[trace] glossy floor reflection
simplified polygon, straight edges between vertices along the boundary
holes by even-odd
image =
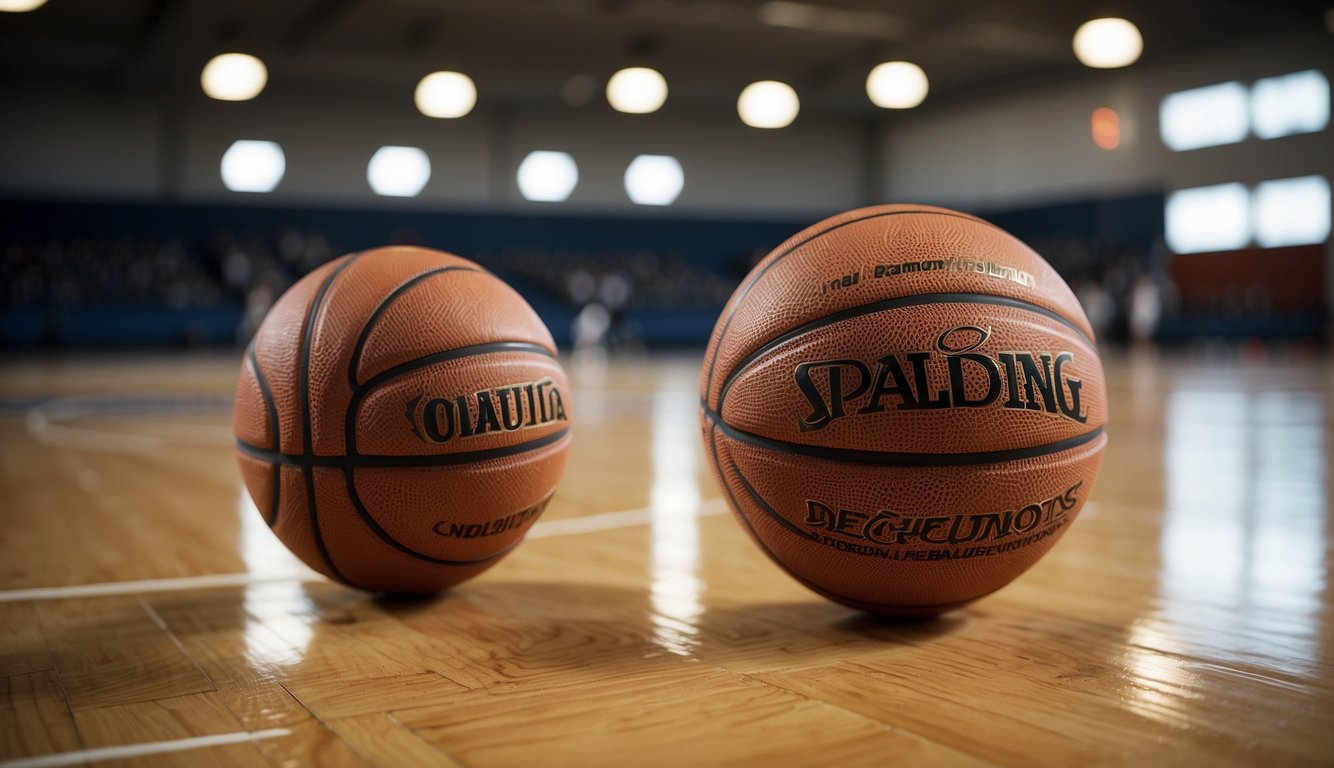
[[[809,594],[767,561],[730,517],[702,460],[695,414],[697,360],[686,358],[569,366],[575,386],[576,446],[558,496],[521,548],[497,567],[439,599],[393,601],[330,584],[306,569],[275,541],[241,489],[227,439],[227,403],[237,362],[230,358],[28,361],[0,369],[0,681],[0,760],[53,755],[98,764],[109,747],[127,747],[136,764],[745,765],[1326,765],[1334,754],[1334,601],[1329,590],[1334,367],[1326,361],[1206,362],[1138,356],[1108,358],[1111,444],[1091,503],[1051,554],[1011,587],[935,621],[895,624],[862,616]]]

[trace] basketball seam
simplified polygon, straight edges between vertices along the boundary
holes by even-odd
[[[344,472],[348,493],[354,508],[362,519],[363,523],[382,541],[402,553],[433,564],[457,567],[482,564],[499,558],[510,552],[523,541],[524,536],[520,535],[514,542],[491,554],[474,560],[449,560],[435,557],[413,550],[400,542],[383,529],[364,506],[355,488],[354,467],[345,467]]]
[[[717,422],[710,433],[709,447],[724,490],[737,517],[760,547],[774,562],[778,564],[788,573],[795,576],[795,571],[776,551],[765,542],[742,507],[727,480],[727,474],[723,467],[720,451],[717,442]],[[745,479],[736,461],[733,457],[729,463],[737,475],[747,487],[752,496],[756,496]],[[799,536],[805,540],[813,540],[799,532]],[[782,518],[774,510],[772,513],[777,520]],[[790,521],[783,520],[787,527],[792,528]],[[762,509],[768,506],[763,504]]]
[[[377,388],[386,382],[403,375],[435,364],[495,353],[510,352],[542,355],[554,359],[553,354],[543,346],[522,341],[501,341],[472,345],[435,353],[414,359],[385,370],[361,384],[354,387],[348,403],[344,427],[345,454],[349,456],[360,456],[356,445],[356,419],[365,398]]]
[[[279,415],[271,392],[259,366],[255,349],[255,342],[253,338],[247,347],[247,355],[268,415],[272,446],[281,451]],[[277,464],[272,464],[271,497],[269,514],[265,516],[266,522],[271,529],[276,525],[281,499],[281,467]]]
[[[303,445],[306,454],[313,454],[312,421],[310,407],[309,369],[315,322],[327,292],[336,280],[361,254],[357,253],[347,257],[342,264],[334,268],[322,284],[308,311],[303,330],[300,354],[300,401],[303,431]],[[355,586],[335,565],[320,530],[314,479],[314,466],[304,466],[303,472],[307,490],[307,501],[312,535],[318,551],[333,575],[339,580]]]
[[[877,218],[911,214],[936,215],[962,219],[985,225],[1001,232],[1005,231],[989,222],[966,214],[936,210],[913,210],[880,212],[838,223],[811,235],[807,238],[796,243],[780,253],[748,282],[741,286],[729,311],[713,348],[705,383],[706,398],[711,387],[718,355],[733,318],[743,299],[760,279],[785,258],[798,249],[832,232],[847,226]]]
[[[494,341],[460,347],[435,353],[410,360],[385,370],[359,385],[354,391],[368,391],[373,390],[388,381],[410,372],[439,363],[484,354],[507,351],[540,355],[554,359],[553,353],[542,345],[523,341]]]
[[[287,454],[275,452],[250,444],[238,438],[235,446],[242,452],[262,460],[302,468],[322,467],[327,468],[403,468],[457,465],[511,457],[536,450],[556,442],[569,434],[569,428],[565,428],[536,439],[512,445],[474,451],[440,454],[412,455],[383,455],[327,456],[307,454]]]
[[[803,530],[778,512],[764,499],[748,480],[733,457],[732,463],[738,479],[747,492],[761,509],[772,518],[793,533],[804,539],[814,542],[818,541],[816,534]]]
[[[348,370],[350,387],[354,390],[358,387],[357,374],[365,345],[375,325],[393,302],[413,287],[431,277],[444,273],[455,271],[483,272],[477,268],[459,265],[435,268],[414,277],[397,287],[380,302],[365,323],[354,347]]]
[[[704,407],[704,413],[726,436],[743,443],[781,453],[844,463],[894,467],[952,467],[1002,463],[1051,455],[1082,446],[1094,440],[1105,432],[1105,427],[1101,426],[1076,436],[1036,446],[992,451],[948,453],[929,453],[878,451],[829,447],[790,442],[762,436],[729,425],[716,413]]]

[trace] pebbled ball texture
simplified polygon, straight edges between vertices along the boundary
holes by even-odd
[[[1040,256],[1008,233],[974,216],[925,205],[887,205],[851,211],[815,224],[782,244],[750,271],[725,308],[711,336],[701,375],[701,425],[711,467],[740,523],[773,561],[815,592],[858,609],[893,615],[929,615],[958,607],[1002,587],[1033,565],[1069,529],[1093,487],[1107,438],[1105,384],[1092,329],[1070,288]]]
[[[443,590],[485,570],[518,545],[551,497],[563,471],[569,444],[569,388],[549,332],[527,303],[505,283],[467,259],[423,248],[387,247],[344,256],[304,276],[275,303],[246,352],[237,387],[233,423],[241,472],[256,506],[282,542],[312,568],[336,580],[372,591],[419,594]]]

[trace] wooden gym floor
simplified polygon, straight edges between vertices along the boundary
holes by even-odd
[[[244,494],[232,456],[228,411],[238,359],[226,357],[8,360],[0,374],[0,766],[98,764],[583,766],[588,765],[1328,765],[1334,763],[1334,600],[1331,585],[1334,366],[1327,362],[1189,362],[1144,356],[1108,359],[1112,442],[1092,502],[1053,553],[1015,584],[964,610],[934,621],[902,624],[873,620],[811,595],[768,562],[729,516],[703,463],[696,424],[696,359],[574,366],[576,442],[564,483],[527,542],[500,565],[437,600],[388,601],[326,582],[295,562],[270,534]]]

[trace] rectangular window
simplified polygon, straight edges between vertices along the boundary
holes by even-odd
[[[1179,190],[1168,195],[1165,209],[1167,246],[1177,254],[1233,250],[1243,248],[1251,241],[1250,196],[1245,186],[1239,182],[1219,185]]]
[[[1251,100],[1252,131],[1261,139],[1271,139],[1290,135],[1322,131],[1328,126],[1330,113],[1330,85],[1324,74],[1317,70],[1309,70],[1260,80],[1252,87]]]
[[[1248,135],[1249,123],[1248,90],[1240,83],[1235,81],[1169,94],[1163,99],[1160,109],[1160,132],[1165,145],[1176,152],[1240,142]]]
[[[1322,176],[1308,176],[1262,182],[1255,189],[1252,204],[1256,241],[1263,247],[1276,247],[1324,243],[1329,238],[1331,227],[1331,192],[1329,182]]]

